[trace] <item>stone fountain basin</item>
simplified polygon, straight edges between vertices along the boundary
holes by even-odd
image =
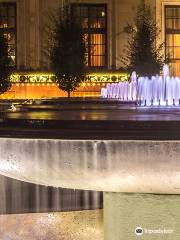
[[[180,194],[180,141],[140,141],[134,140],[130,141],[120,140],[76,140],[32,139],[0,138],[0,174],[15,179],[27,182],[49,186],[76,189],[91,190],[113,192],[159,193]]]

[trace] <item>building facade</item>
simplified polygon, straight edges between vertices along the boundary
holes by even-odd
[[[127,24],[134,25],[133,21],[136,14],[136,10],[140,0],[69,0],[72,5],[73,13],[82,23],[87,43],[87,60],[88,66],[94,70],[118,69],[122,66],[121,59],[128,36],[126,29]],[[0,0],[0,28],[8,38],[10,53],[12,61],[12,65],[16,66],[17,70],[21,72],[31,72],[48,71],[49,65],[44,54],[44,50],[46,46],[48,35],[46,30],[49,23],[49,16],[59,8],[63,6],[67,0]],[[147,0],[147,2],[152,7],[152,11],[161,31],[161,35],[158,41],[166,43],[164,51],[170,56],[170,62],[172,74],[176,75],[180,75],[180,0]],[[59,95],[58,90],[55,95]]]

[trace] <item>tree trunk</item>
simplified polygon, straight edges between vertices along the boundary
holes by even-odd
[[[71,96],[71,91],[68,91],[68,98],[72,97]]]

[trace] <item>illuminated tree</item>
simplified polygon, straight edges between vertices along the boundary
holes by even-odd
[[[125,49],[125,56],[122,60],[127,70],[131,72],[136,71],[139,75],[143,76],[147,76],[159,74],[165,61],[163,51],[164,43],[157,44],[160,32],[157,26],[157,24],[152,14],[150,7],[146,5],[144,0],[142,1],[137,10],[135,21],[135,27],[129,26],[130,34],[128,43]]]
[[[57,16],[54,16],[53,20],[54,28],[51,36],[49,56],[52,70],[56,76],[56,81],[58,84],[59,88],[67,92],[69,98],[72,91],[76,89],[85,77],[86,61],[86,52],[84,36],[82,27],[80,23],[78,23],[72,15],[70,6],[66,5],[62,10],[59,10]]]
[[[12,68],[11,70],[10,64],[11,60],[8,54],[8,44],[6,38],[5,38],[3,33],[0,30],[0,94],[4,93],[5,92],[10,89],[11,85],[10,78],[11,72],[12,74]]]

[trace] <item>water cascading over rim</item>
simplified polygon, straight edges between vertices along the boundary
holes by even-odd
[[[27,182],[49,186],[76,189],[112,192],[161,193],[171,193],[180,194],[180,141],[135,141],[131,140],[127,141],[121,140],[75,140],[17,139],[0,138],[0,174],[8,177]]]

